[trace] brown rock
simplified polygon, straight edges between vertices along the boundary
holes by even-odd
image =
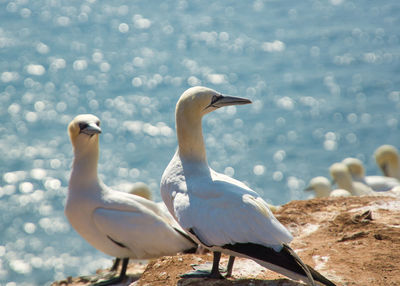
[[[276,213],[276,217],[292,232],[294,239],[291,246],[305,262],[339,285],[400,285],[400,200],[392,197],[350,197],[346,198],[325,198],[291,202],[283,206]],[[119,285],[188,285],[192,286],[203,285],[302,285],[264,268],[250,260],[240,258],[236,259],[232,278],[222,280],[200,279],[181,279],[180,275],[192,270],[190,264],[200,264],[212,261],[212,254],[190,254],[164,257],[156,260],[150,261],[140,278],[134,282],[135,278],[133,274],[143,271],[143,266],[132,262],[128,270],[129,280]],[[53,283],[53,285],[89,285],[90,283],[78,278],[74,278],[67,280]],[[223,257],[220,265],[225,265],[228,257]]]

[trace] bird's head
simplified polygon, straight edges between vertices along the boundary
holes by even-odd
[[[82,151],[94,143],[98,143],[98,135],[102,132],[100,126],[100,120],[96,116],[89,114],[82,114],[77,116],[69,123],[68,127],[68,131],[70,138],[72,144],[75,149],[79,148]]]
[[[330,193],[331,189],[331,183],[327,178],[322,176],[318,176],[311,179],[309,185],[305,190],[306,191],[313,191],[315,192],[317,197],[328,197]]]
[[[359,177],[361,178],[365,176],[365,170],[361,160],[351,157],[347,157],[349,158],[345,158],[342,162],[343,163],[347,166],[352,176]]]
[[[238,97],[228,96],[223,95],[210,88],[200,86],[196,86],[188,89],[181,95],[176,107],[176,111],[177,115],[184,112],[186,117],[190,117],[194,116],[200,118],[204,115],[219,108],[224,106],[248,104],[252,102],[248,99]]]
[[[344,163],[335,163],[331,165],[329,169],[330,174],[335,183],[340,185],[340,183],[352,183],[352,179],[348,168]]]
[[[391,171],[389,169],[394,167],[397,168],[399,167],[399,157],[397,149],[393,146],[389,145],[382,145],[376,150],[374,155],[375,157],[376,162],[381,169],[385,176],[389,176],[391,175],[389,171]]]
[[[327,178],[322,176],[318,176],[311,179],[309,185],[306,190],[309,191],[313,190],[315,188],[326,187],[330,188],[331,187],[331,183]]]

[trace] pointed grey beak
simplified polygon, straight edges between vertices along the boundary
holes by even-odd
[[[303,190],[308,192],[309,191],[313,191],[313,188],[310,186],[307,187]]]
[[[89,124],[82,126],[80,132],[91,136],[95,134],[98,134],[102,132],[100,127],[98,126],[94,123],[89,123]]]
[[[249,99],[237,97],[229,96],[225,96],[222,95],[218,96],[214,96],[214,97],[211,102],[206,108],[211,107],[219,108],[221,107],[233,105],[241,105],[248,104],[252,103]]]

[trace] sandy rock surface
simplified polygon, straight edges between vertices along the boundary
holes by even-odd
[[[346,198],[325,198],[291,202],[281,207],[274,215],[292,232],[294,239],[290,245],[306,263],[313,267],[338,285],[400,285],[400,199],[389,197],[350,197]],[[179,276],[191,270],[191,264],[201,264],[212,261],[211,253],[204,254],[189,254],[165,257],[151,261],[147,264],[131,262],[128,271],[129,278],[119,285],[228,285],[305,285],[290,280],[280,275],[270,271],[247,259],[237,258],[234,266],[233,277],[223,280],[199,279],[184,279]],[[90,277],[77,277],[55,282],[51,285],[91,285]],[[222,256],[221,265],[225,265],[228,257]],[[98,270],[99,274],[107,270]]]

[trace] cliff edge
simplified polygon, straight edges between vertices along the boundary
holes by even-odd
[[[282,206],[274,215],[292,232],[294,239],[290,245],[306,263],[313,267],[338,285],[400,285],[400,199],[391,197],[349,197],[345,198],[325,198],[291,202]],[[253,285],[286,285],[291,286],[304,284],[294,282],[262,267],[250,260],[240,258],[236,259],[232,277],[224,280],[198,279],[184,279],[178,276],[191,270],[191,264],[201,264],[212,261],[211,253],[204,254],[186,254],[174,256],[169,256],[150,261],[146,264],[131,261],[127,272],[130,277],[119,286],[134,285]],[[69,278],[65,280],[55,282],[51,285],[90,285],[90,277]],[[227,262],[227,257],[223,256],[221,266]]]

